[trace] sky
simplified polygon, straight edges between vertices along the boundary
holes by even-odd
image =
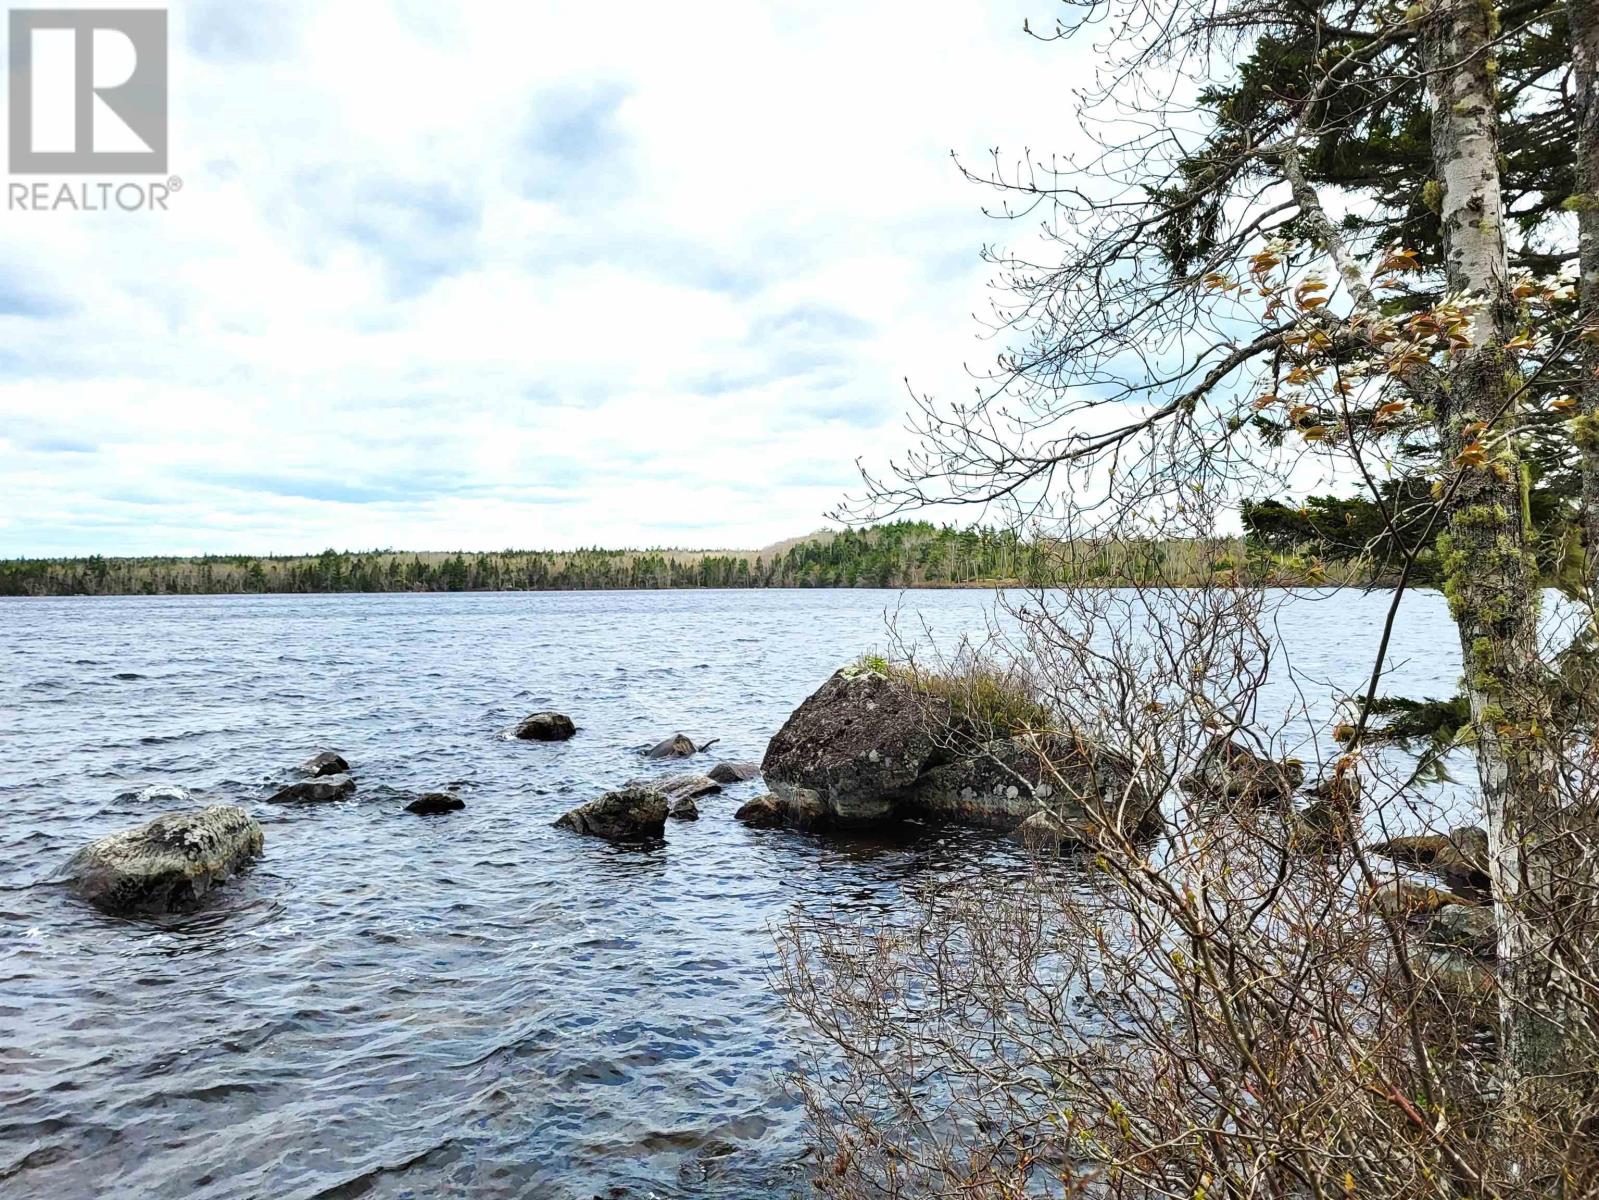
[[[824,526],[823,514],[855,486],[857,457],[879,465],[905,448],[906,383],[945,396],[970,388],[964,366],[989,362],[996,348],[973,313],[987,307],[983,244],[1027,245],[1037,228],[984,216],[994,194],[962,179],[952,160],[1071,152],[1081,140],[1069,97],[1077,51],[1025,36],[1053,19],[1051,0],[792,0],[788,2],[499,0],[175,0],[170,6],[170,172],[183,182],[165,212],[0,211],[0,555],[295,553],[329,548],[486,549],[597,545],[755,548]]]

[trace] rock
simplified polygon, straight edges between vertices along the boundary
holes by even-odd
[[[242,807],[218,804],[195,812],[165,814],[139,827],[100,838],[79,852],[68,866],[75,894],[112,913],[161,913],[194,902],[262,852],[263,838],[260,826]]]
[[[1178,781],[1182,790],[1200,799],[1212,801],[1242,801],[1259,804],[1287,803],[1304,780],[1304,766],[1295,760],[1274,761],[1225,736],[1217,736],[1201,753],[1194,770]]]
[[[550,742],[567,740],[574,736],[576,728],[571,719],[563,714],[551,711],[542,711],[524,718],[515,728],[514,735],[517,739]]]
[[[920,776],[907,795],[905,812],[931,820],[1013,830],[1041,811],[1049,814],[1077,840],[1092,838],[1095,828],[1114,825],[1129,837],[1158,830],[1160,820],[1157,801],[1137,779],[1133,765],[1123,756],[1065,736],[1028,737],[992,742],[979,754],[932,768]]]
[[[669,803],[678,799],[692,799],[721,792],[721,786],[707,775],[691,774],[682,774],[650,780],[633,780],[626,786],[659,790],[665,794]]]
[[[348,774],[337,774],[317,777],[290,784],[269,797],[268,802],[275,803],[291,802],[300,803],[328,802],[340,799],[355,790],[355,782]]]
[[[1370,852],[1393,859],[1397,863],[1421,868],[1439,877],[1452,887],[1476,894],[1486,894],[1489,888],[1487,835],[1480,827],[1470,826],[1454,830],[1446,835],[1426,835],[1398,837],[1372,847]]]
[[[606,794],[564,814],[554,824],[581,834],[613,840],[648,840],[662,837],[668,809],[667,797],[660,791],[649,787],[630,786]]]
[[[708,777],[720,784],[729,785],[752,780],[759,776],[760,768],[758,764],[750,762],[733,762],[725,761],[715,764],[707,773]]]
[[[694,743],[684,735],[680,733],[656,745],[646,752],[646,757],[653,760],[690,757],[698,752]]]
[[[734,814],[735,819],[754,828],[778,828],[788,823],[786,813],[775,796],[766,795],[746,801]]]
[[[307,760],[299,766],[300,771],[309,776],[320,777],[344,774],[348,774],[350,768],[346,760],[336,752],[324,751]]]
[[[1463,899],[1449,892],[1404,880],[1394,879],[1379,884],[1368,894],[1368,903],[1379,912],[1398,917],[1415,917],[1435,913],[1448,906],[1467,904]]]
[[[1349,824],[1345,810],[1340,804],[1324,799],[1318,799],[1305,808],[1292,814],[1289,820],[1289,834],[1291,847],[1305,854],[1329,853],[1347,844],[1349,840]]]
[[[437,814],[464,809],[464,801],[449,793],[434,792],[421,795],[407,805],[406,810],[410,812],[425,815]]]
[[[1471,905],[1455,903],[1442,907],[1431,916],[1426,929],[1427,940],[1442,946],[1460,949],[1483,958],[1495,957],[1497,950],[1498,932],[1492,907],[1487,905]]]
[[[1057,850],[1064,843],[1078,840],[1064,822],[1049,811],[1035,811],[1018,824],[1012,834],[1032,851]]]
[[[867,825],[889,819],[922,774],[939,757],[931,731],[940,726],[931,700],[906,684],[863,668],[846,668],[836,673],[800,705],[770,742],[760,767],[767,783],[784,805],[808,811],[819,806],[833,824]]]
[[[669,800],[669,805],[667,813],[668,818],[679,820],[697,820],[700,814],[693,797],[688,795],[680,795]]]

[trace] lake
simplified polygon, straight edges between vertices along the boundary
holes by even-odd
[[[1009,842],[977,833],[914,830],[895,840],[836,840],[742,827],[731,816],[758,781],[700,801],[701,820],[670,825],[664,847],[623,849],[550,828],[566,808],[658,768],[638,751],[676,732],[721,741],[696,769],[718,758],[756,759],[788,713],[836,667],[885,642],[886,609],[946,640],[982,629],[994,596],[978,591],[685,591],[0,600],[0,798],[0,1190],[8,1197],[768,1196],[805,1188],[803,1117],[783,1086],[798,1032],[768,990],[773,923],[794,905],[846,905],[867,920],[890,913],[907,885],[1021,864]],[[245,804],[265,828],[265,857],[189,916],[137,921],[108,918],[69,896],[57,873],[92,838],[206,801]],[[1290,598],[1277,621],[1300,672],[1348,690],[1364,680],[1389,596],[1346,592]],[[1441,696],[1454,690],[1460,658],[1441,598],[1408,596],[1395,637],[1396,689]],[[300,760],[327,746],[349,759],[360,790],[346,803],[291,808],[261,802]],[[581,731],[567,744],[520,743],[505,736],[520,716],[549,706],[572,715]],[[465,810],[426,819],[402,811],[411,793],[443,787],[465,798]]]

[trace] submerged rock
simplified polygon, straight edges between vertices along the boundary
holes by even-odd
[[[693,799],[722,792],[721,785],[707,775],[683,774],[648,780],[633,780],[626,786],[658,790],[665,794],[669,802],[679,799]]]
[[[346,760],[336,752],[324,751],[307,760],[299,766],[300,771],[309,776],[319,777],[348,774],[350,768]]]
[[[693,797],[688,795],[680,795],[669,800],[669,805],[667,815],[669,819],[684,820],[698,820],[700,813]]]
[[[720,784],[729,785],[752,780],[760,775],[760,766],[752,762],[738,762],[724,761],[716,764],[707,771],[708,777]]]
[[[542,711],[524,718],[515,728],[514,735],[517,739],[550,742],[567,740],[575,735],[576,727],[570,718],[563,714],[552,711]]]
[[[1211,801],[1240,801],[1258,804],[1286,804],[1304,781],[1304,765],[1294,760],[1275,761],[1264,757],[1250,748],[1226,736],[1217,736],[1201,753],[1194,770],[1178,781],[1182,790],[1198,798]]]
[[[631,786],[609,793],[571,810],[555,821],[555,825],[581,834],[613,840],[647,840],[662,837],[668,809],[667,797],[661,791],[648,787]]]
[[[422,794],[406,806],[407,811],[423,815],[430,815],[465,809],[464,801],[450,793],[435,792]]]
[[[647,751],[645,757],[655,760],[690,757],[698,752],[694,742],[682,733],[677,733],[672,737],[659,743]]]
[[[356,786],[355,781],[346,773],[311,778],[288,785],[269,797],[268,803],[315,803],[335,801],[353,792]]]
[[[74,893],[111,913],[162,913],[194,902],[262,852],[263,838],[260,826],[242,807],[218,804],[195,812],[166,814],[139,827],[100,838],[79,852],[68,866]]]
[[[754,828],[780,828],[787,823],[786,813],[776,797],[768,795],[751,799],[741,806],[734,814],[735,819]]]
[[[1038,811],[1031,814],[1014,829],[1012,835],[1031,850],[1056,850],[1064,843],[1075,840],[1073,832],[1060,818],[1047,811]]]

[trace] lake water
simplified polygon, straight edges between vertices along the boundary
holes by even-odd
[[[9,1197],[767,1196],[805,1187],[802,1117],[783,1087],[797,1032],[767,989],[772,923],[797,903],[891,913],[904,886],[1015,862],[1009,843],[965,832],[921,832],[885,844],[743,829],[730,815],[757,783],[701,801],[701,821],[671,824],[664,847],[625,850],[550,828],[562,810],[653,769],[637,752],[674,732],[722,740],[710,756],[756,759],[791,710],[837,666],[884,642],[888,592],[763,591],[0,600],[0,1192]],[[71,898],[56,877],[87,840],[205,800],[245,804],[265,827],[265,858],[192,915],[149,922],[111,919]],[[1389,597],[1351,593],[1288,602],[1278,621],[1300,671],[1350,690],[1363,679]],[[1439,597],[1407,598],[1396,638],[1397,688],[1445,696],[1458,678],[1458,653]],[[326,746],[343,752],[360,784],[350,801],[316,808],[261,803],[301,759]],[[901,622],[922,621],[943,640],[983,628],[989,593],[906,593]],[[572,714],[581,733],[564,745],[520,743],[504,736],[519,717],[547,706]],[[409,793],[448,787],[466,799],[465,811],[424,819],[402,811]],[[161,793],[170,784],[196,792],[191,803]]]

